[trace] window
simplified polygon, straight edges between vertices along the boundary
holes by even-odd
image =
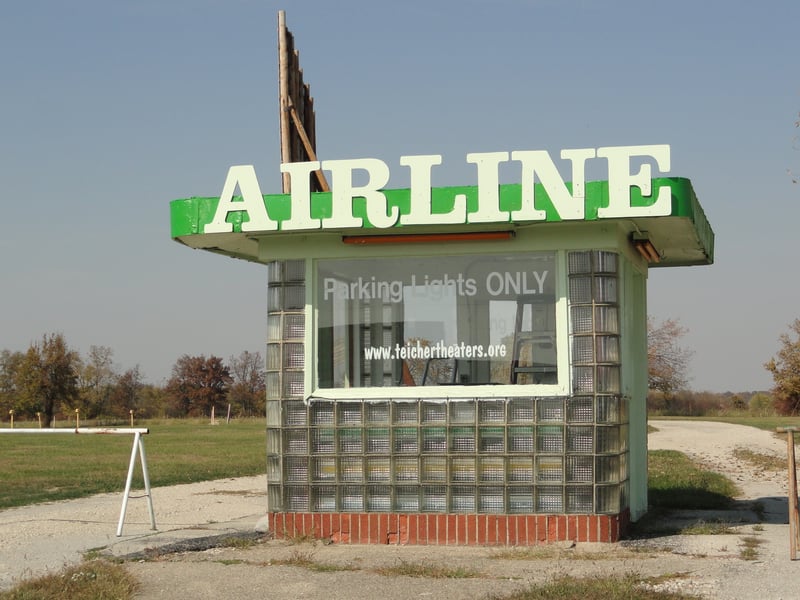
[[[319,388],[356,388],[405,386],[558,384],[556,325],[556,267],[555,252],[506,255],[481,255],[317,260],[317,382]]]

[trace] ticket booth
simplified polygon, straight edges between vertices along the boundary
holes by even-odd
[[[401,157],[396,166],[369,159],[283,164],[281,169],[292,177],[292,194],[262,195],[253,167],[231,167],[220,197],[179,199],[171,203],[172,238],[186,245],[266,265],[266,459],[269,522],[276,536],[311,535],[341,543],[534,544],[556,541],[616,541],[647,509],[646,395],[647,391],[646,284],[649,268],[712,264],[714,237],[689,179],[651,176],[651,171],[669,172],[669,146],[562,150],[561,158],[572,162],[572,182],[561,180],[554,159],[545,151],[472,154],[476,185],[432,189],[429,174],[443,159],[436,156]],[[307,182],[314,168],[330,173],[331,192],[310,192]],[[410,169],[410,188],[383,189],[392,169]],[[607,168],[606,181],[582,181],[587,160]],[[504,163],[520,173],[516,183],[500,184],[497,174]]]

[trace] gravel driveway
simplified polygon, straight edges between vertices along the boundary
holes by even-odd
[[[727,535],[672,536],[656,535],[609,545],[599,544],[560,545],[531,550],[478,547],[394,546],[345,546],[304,541],[277,541],[221,547],[216,536],[249,535],[266,508],[264,476],[153,489],[158,532],[150,531],[146,502],[142,499],[130,501],[122,537],[115,536],[122,494],[106,494],[90,498],[0,511],[0,589],[9,587],[15,580],[79,561],[88,549],[128,559],[126,565],[142,584],[137,598],[204,599],[244,598],[251,595],[312,600],[394,598],[476,599],[505,594],[560,575],[583,576],[638,573],[644,576],[673,575],[658,586],[715,599],[786,599],[799,597],[794,588],[800,576],[800,561],[789,561],[786,471],[763,471],[731,457],[736,446],[785,458],[785,441],[751,427],[695,421],[653,421],[658,431],[649,435],[650,449],[677,449],[732,478],[743,492],[736,511],[676,513],[672,518],[680,522],[725,520],[733,524]],[[383,567],[445,566],[473,576],[439,579],[379,574]],[[747,538],[757,539],[757,559],[745,561],[740,554]]]

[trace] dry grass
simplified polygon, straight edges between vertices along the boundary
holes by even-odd
[[[127,600],[132,598],[137,588],[137,582],[122,565],[104,560],[93,560],[65,569],[58,573],[23,581],[10,590],[0,593],[0,600]]]

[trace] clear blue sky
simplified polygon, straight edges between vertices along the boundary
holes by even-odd
[[[229,165],[255,164],[264,193],[280,192],[276,39],[277,10],[285,7],[317,109],[318,151],[322,159],[376,157],[394,166],[402,155],[443,154],[435,185],[474,184],[474,167],[463,160],[468,152],[574,148],[664,143],[672,145],[672,175],[690,178],[717,236],[715,266],[652,270],[649,282],[649,313],[658,319],[676,318],[691,331],[683,342],[694,351],[691,388],[712,391],[768,389],[772,381],[762,364],[777,352],[779,336],[800,313],[796,226],[800,220],[800,185],[793,184],[787,170],[800,171],[796,123],[800,106],[797,33],[800,5],[796,0],[756,2],[676,0],[668,2],[538,0],[413,0],[386,2],[348,0],[280,3],[264,0],[8,0],[0,12],[0,349],[23,350],[45,333],[62,331],[71,347],[85,354],[91,344],[112,347],[120,370],[139,365],[148,381],[162,383],[181,354],[231,355],[262,350],[265,327],[265,272],[263,267],[185,248],[169,239],[169,201],[194,195],[219,195]]]

